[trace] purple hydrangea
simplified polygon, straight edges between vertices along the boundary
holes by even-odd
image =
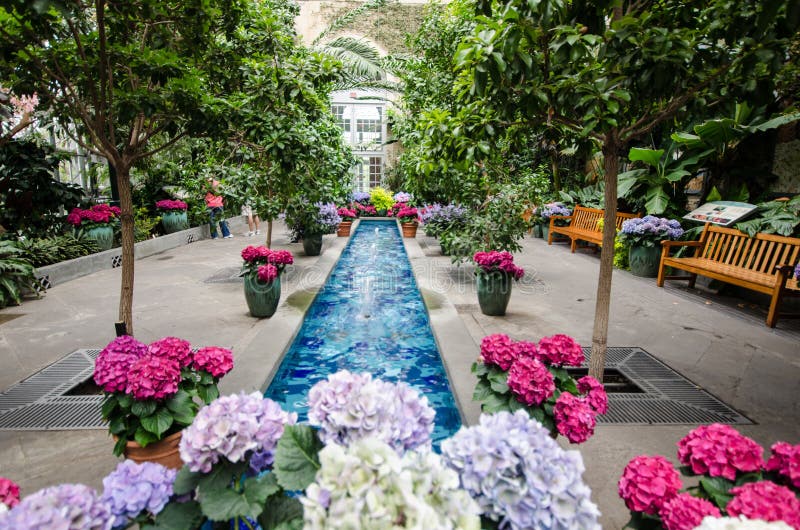
[[[427,398],[403,382],[391,383],[372,378],[368,373],[356,374],[343,370],[316,384],[309,391],[309,424],[320,427],[320,438],[326,443],[335,443],[346,445],[372,435],[399,451],[429,445],[435,412],[428,404]]]
[[[560,529],[600,529],[598,508],[590,499],[591,491],[582,479],[584,467],[579,451],[565,451],[551,438],[548,430],[521,410],[513,414],[504,411],[491,415],[482,415],[478,426],[463,427],[451,438],[442,443],[442,454],[448,465],[459,473],[462,487],[468,491],[480,506],[484,516],[499,523],[500,527],[515,530],[535,528]]]
[[[534,210],[534,214],[545,221],[549,220],[553,216],[568,216],[572,214],[571,210],[559,202],[554,202],[552,203],[548,203],[540,207],[538,207]]]
[[[397,192],[393,197],[394,201],[397,203],[405,203],[409,202],[413,199],[412,195],[406,192]]]
[[[207,473],[211,471],[212,466],[222,458],[234,463],[245,460],[254,452],[273,451],[284,430],[284,425],[296,423],[297,414],[284,412],[277,403],[269,399],[265,399],[259,392],[248,394],[238,394],[221,397],[199,411],[193,423],[185,429],[180,444],[180,454],[183,461],[191,471]]]
[[[369,203],[371,196],[370,192],[366,192],[356,191],[358,192],[353,192],[352,196],[352,200],[364,204]]]
[[[800,280],[800,262],[798,262],[798,263],[795,267],[794,271],[794,275],[795,279]]]
[[[633,243],[638,243],[646,241],[653,242],[669,239],[674,240],[680,238],[684,232],[677,220],[672,220],[664,218],[659,218],[651,215],[647,215],[642,218],[634,218],[626,220],[622,224],[621,232],[623,240],[629,240]]]
[[[342,220],[338,213],[338,209],[334,203],[321,203],[314,203],[319,209],[318,218],[317,220],[319,224],[329,229],[335,229]]]
[[[118,464],[115,470],[103,479],[104,490],[101,498],[110,508],[114,518],[113,527],[117,528],[124,527],[129,521],[145,511],[153,515],[160,513],[169,500],[173,493],[173,485],[177,472],[156,463],[144,462],[140,464],[129,460],[125,460]]]
[[[60,485],[46,488],[26,497],[14,508],[0,517],[0,530],[111,530],[114,519],[109,506],[102,500],[95,490],[80,484],[60,484]]]

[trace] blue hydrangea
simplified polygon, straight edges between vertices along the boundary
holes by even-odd
[[[559,202],[547,203],[541,207],[537,207],[534,211],[534,215],[538,216],[543,220],[549,220],[553,216],[570,216],[572,211]]]
[[[800,262],[795,266],[794,273],[794,277],[799,280],[800,280]]]
[[[371,196],[369,192],[365,192],[357,191],[358,192],[353,192],[352,196],[352,200],[356,202],[363,203],[369,203]]]
[[[451,438],[442,443],[442,455],[449,466],[458,472],[462,485],[478,503],[484,516],[498,523],[500,527],[514,530],[531,529],[564,530],[578,528],[589,530],[600,529],[598,507],[590,501],[591,491],[582,478],[584,467],[580,452],[563,450],[551,437],[547,429],[520,410],[513,414],[505,411],[490,415],[482,415],[477,426],[463,427]]]
[[[342,220],[338,213],[338,209],[334,203],[314,203],[319,209],[318,219],[317,220],[319,224],[329,229],[335,228]]]
[[[625,220],[622,224],[621,235],[621,239],[626,242],[634,244],[651,243],[667,239],[674,240],[678,239],[682,236],[684,232],[677,220],[656,217],[651,215],[647,215],[642,218],[636,218]]]
[[[126,460],[118,464],[115,470],[103,479],[104,490],[101,499],[110,506],[114,519],[113,528],[124,527],[129,521],[145,511],[153,515],[160,513],[173,493],[173,485],[177,471],[155,463],[147,462],[138,464],[130,460]]]
[[[46,488],[28,496],[11,510],[0,516],[0,530],[111,530],[114,519],[108,504],[102,501],[96,491],[84,485],[78,484],[60,484],[61,485]]]
[[[406,203],[411,201],[413,199],[413,195],[410,194],[405,192],[398,192],[393,196],[393,200],[396,202]]]

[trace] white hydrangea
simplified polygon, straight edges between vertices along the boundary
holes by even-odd
[[[446,467],[439,456],[427,450],[406,452],[401,458],[388,444],[374,438],[367,438],[353,443],[348,447],[330,443],[319,454],[321,466],[314,483],[309,486],[301,500],[304,507],[304,529],[361,529],[476,530],[480,530],[479,508],[466,491],[459,489],[459,478],[455,472]]]
[[[725,517],[717,518],[709,516],[704,518],[701,524],[694,529],[697,530],[793,530],[791,526],[781,521],[771,522],[760,520],[752,520],[748,519],[743,516],[735,517]]]

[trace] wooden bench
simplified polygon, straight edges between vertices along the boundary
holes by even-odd
[[[578,205],[574,208],[572,216],[551,216],[550,221],[548,239],[548,244],[552,244],[554,235],[559,234],[568,237],[571,241],[571,252],[575,252],[579,240],[596,244],[602,247],[602,229],[598,227],[598,221],[602,220],[604,215],[604,209],[587,208]],[[639,217],[635,214],[616,212],[616,229],[619,231],[624,220]],[[565,226],[556,226],[556,220],[570,220],[569,224]]]
[[[787,292],[787,282],[800,256],[800,239],[760,233],[750,237],[738,230],[706,224],[699,241],[688,242],[680,241],[662,241],[662,252],[656,284],[662,288],[665,279],[689,281],[689,287],[693,288],[698,274],[770,295],[771,301],[766,323],[770,327],[774,327],[778,319],[778,311],[782,296]],[[694,255],[690,257],[671,257],[670,250],[680,246],[695,248]],[[666,266],[689,272],[689,276],[665,276]]]

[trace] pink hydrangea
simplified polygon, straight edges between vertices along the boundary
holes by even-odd
[[[585,399],[594,410],[599,414],[605,414],[608,409],[608,397],[603,385],[596,379],[590,376],[585,376],[577,381],[577,385],[578,391],[582,394],[586,394]]]
[[[116,338],[101,351],[95,361],[93,376],[94,382],[106,392],[124,392],[127,386],[129,369],[132,364],[147,352],[147,346],[129,336],[122,336]]]
[[[734,516],[742,515],[750,519],[758,519],[768,521],[782,521],[796,529],[800,529],[800,501],[789,488],[767,481],[749,483],[733,488],[729,491],[735,496],[727,505],[726,509],[729,515]]]
[[[205,371],[217,378],[221,377],[229,372],[233,367],[233,358],[232,351],[228,349],[219,347],[205,347],[198,350],[194,355],[193,366],[196,370],[200,370]]]
[[[242,259],[246,262],[252,263],[257,261],[261,261],[266,262],[269,258],[271,254],[271,250],[264,246],[258,246],[258,247],[250,245],[244,248],[241,252]]]
[[[4,477],[0,477],[0,503],[5,504],[8,508],[12,508],[18,504],[20,500],[20,492],[18,484]]]
[[[257,270],[257,276],[259,280],[263,282],[270,283],[274,281],[278,277],[279,273],[277,267],[271,264],[264,265],[260,265]]]
[[[654,456],[641,455],[632,459],[626,466],[618,483],[618,492],[630,511],[637,512],[642,512],[652,515],[658,513],[666,502],[676,496],[682,486],[679,473],[667,459],[660,455]]]
[[[538,351],[536,343],[531,342],[529,341],[521,340],[513,343],[512,347],[514,349],[516,358],[525,357],[538,358]]]
[[[713,477],[720,476],[730,480],[735,480],[738,472],[755,472],[761,470],[763,463],[763,449],[753,440],[744,436],[728,425],[716,424],[701,426],[691,431],[688,435],[678,442],[678,457],[681,463],[690,467],[695,474],[707,474]]]
[[[665,530],[692,530],[701,524],[704,517],[708,516],[717,517],[721,517],[721,513],[719,509],[707,500],[696,497],[686,493],[680,493],[663,503],[659,513]]]
[[[189,366],[192,361],[192,355],[191,346],[188,341],[175,337],[165,337],[151,343],[147,349],[148,355],[158,357],[164,357],[176,361],[181,368]]]
[[[556,387],[553,375],[549,371],[538,359],[531,357],[521,357],[514,361],[508,372],[507,381],[508,387],[515,396],[517,400],[528,405],[540,405],[553,395]]]
[[[784,477],[788,480],[790,484],[796,488],[800,488],[800,445],[794,445],[784,442],[777,442],[771,448],[772,454],[764,466],[767,471],[775,472]]]
[[[579,398],[568,392],[563,392],[558,398],[554,407],[554,418],[558,432],[565,436],[572,443],[582,443],[589,439],[594,433],[594,429],[596,425],[596,414],[590,405],[584,400]]]
[[[341,207],[336,210],[338,214],[344,221],[349,221],[356,218],[357,216],[356,212],[353,210],[345,207]]]
[[[481,342],[481,358],[485,364],[498,366],[504,371],[509,369],[516,358],[519,351],[514,347],[514,343],[511,338],[504,334],[492,334],[484,337]]]
[[[149,399],[162,400],[172,396],[177,392],[181,376],[180,367],[177,361],[166,357],[160,357],[149,355],[137,360],[130,368],[128,375],[128,384],[125,392],[131,395],[137,400],[145,400]]]
[[[80,208],[73,208],[69,214],[66,219],[67,222],[75,226],[79,226],[82,220],[80,214]]]
[[[581,366],[585,359],[581,346],[571,337],[563,334],[559,334],[549,337],[545,337],[540,340],[538,346],[539,357],[545,362],[557,366]]]
[[[474,261],[483,272],[489,273],[497,271],[506,272],[516,279],[521,278],[524,274],[524,270],[513,264],[513,255],[506,251],[491,251],[489,252],[476,252],[473,257]]]
[[[270,252],[268,259],[269,263],[277,266],[281,271],[284,265],[293,264],[293,256],[290,251],[282,250],[276,250]]]

